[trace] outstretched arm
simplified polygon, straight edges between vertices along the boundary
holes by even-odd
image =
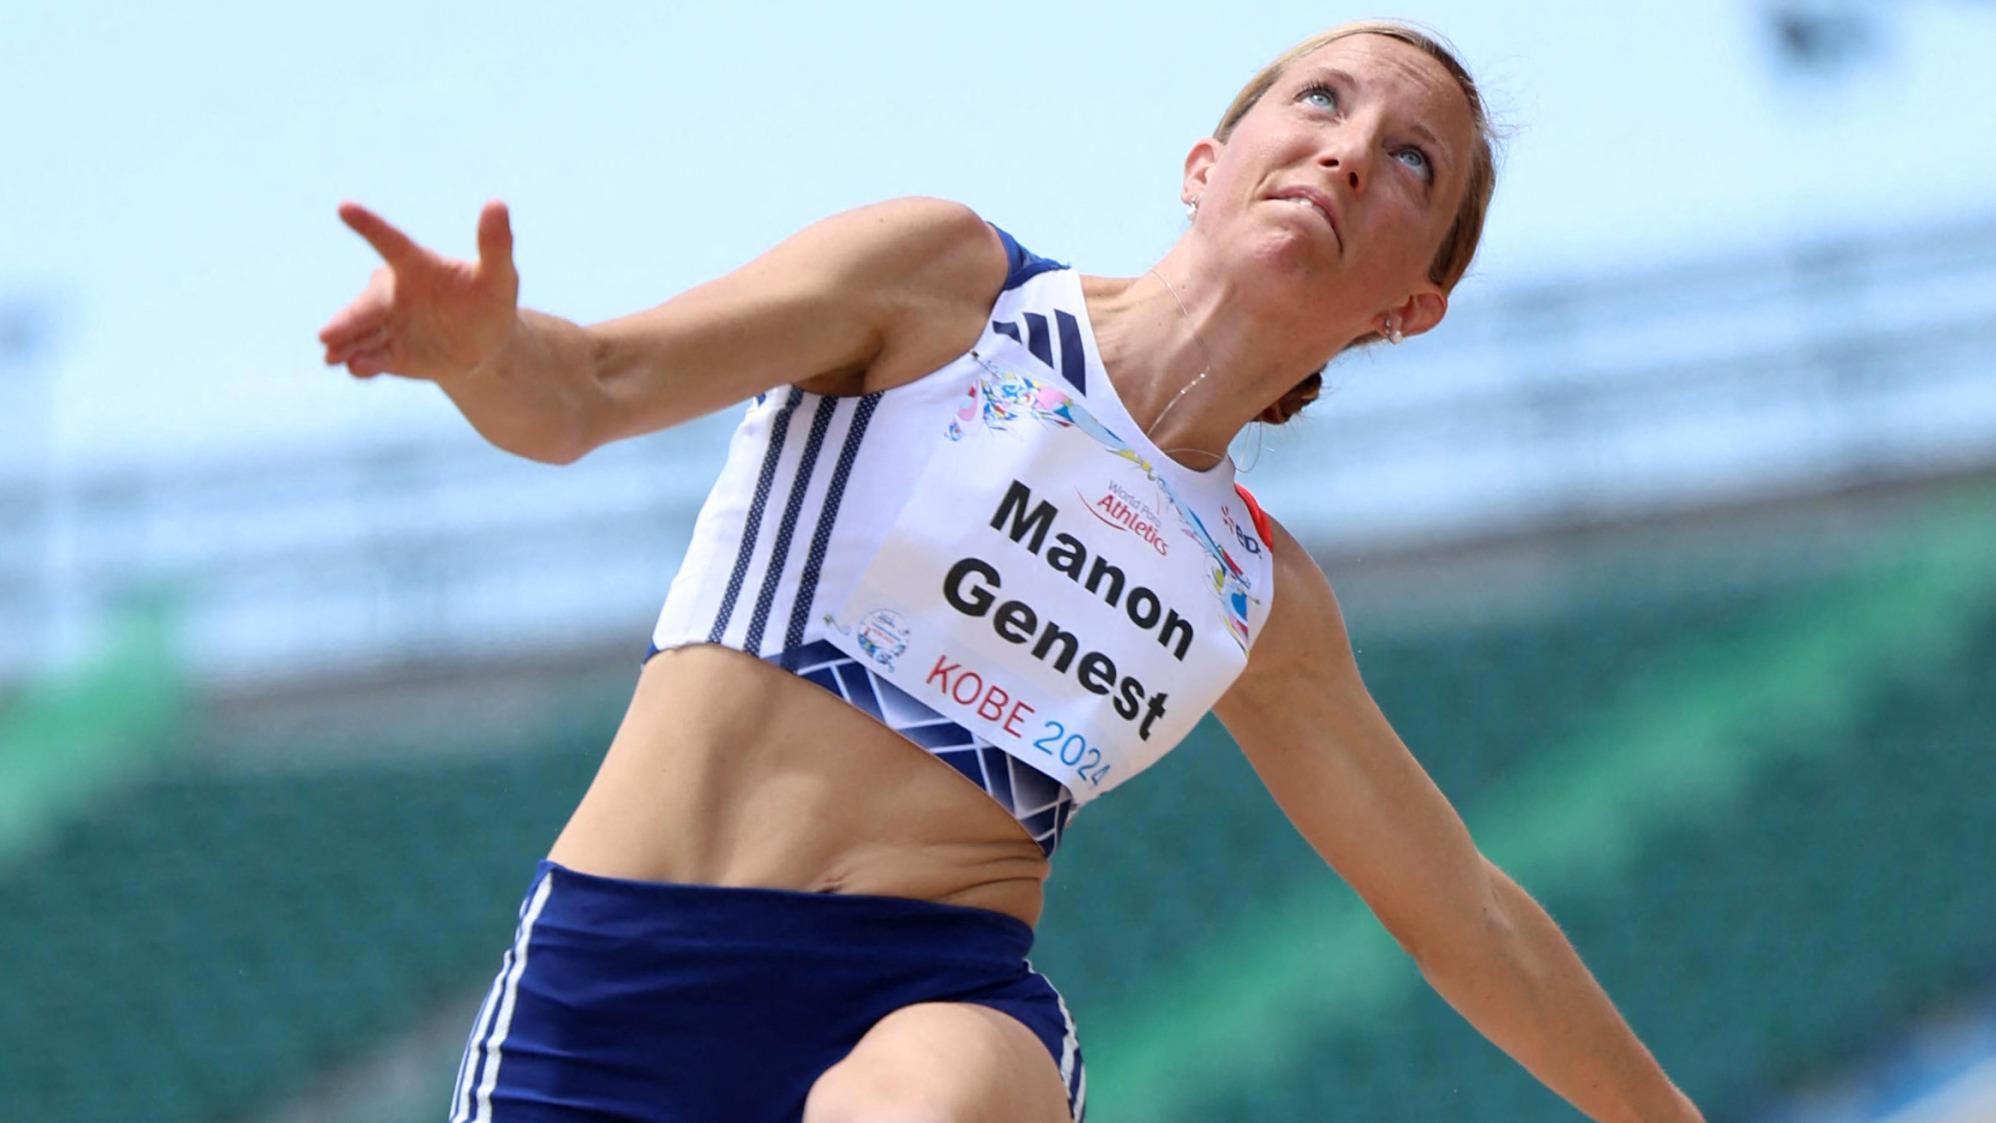
[[[1317,852],[1349,882],[1418,965],[1425,978],[1458,1012],[1555,1092],[1597,1121],[1657,1123],[1701,1120],[1698,1110],[1675,1088],[1618,1013],[1546,912],[1479,852],[1455,810],[1395,734],[1363,686],[1330,585],[1296,540],[1278,526],[1274,546],[1280,604],[1255,647],[1249,669],[1215,708],[1280,806]]]
[[[746,399],[773,386],[844,376],[863,381],[884,356],[949,351],[930,337],[973,326],[1005,275],[1005,252],[995,233],[965,206],[932,199],[902,199],[849,211],[813,225],[741,268],[646,311],[587,327],[519,307],[508,214],[502,203],[488,203],[478,221],[478,260],[462,261],[436,254],[357,203],[343,204],[339,214],[384,260],[362,293],[320,330],[326,361],[362,378],[387,373],[437,382],[479,432],[501,448],[537,460],[566,464],[606,442],[667,427]]]

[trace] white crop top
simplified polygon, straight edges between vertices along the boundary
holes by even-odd
[[[1271,606],[1272,564],[1261,517],[1228,463],[1195,473],[1156,450],[1125,411],[1102,367],[1076,273],[1028,252],[1001,231],[1013,268],[976,345],[947,365],[902,387],[855,397],[820,396],[785,386],[756,397],[740,424],[654,631],[651,653],[693,643],[717,643],[768,659],[827,688],[957,769],[1005,806],[1050,856],[1073,810],[1146,768],[1182,739],[1239,674]]]

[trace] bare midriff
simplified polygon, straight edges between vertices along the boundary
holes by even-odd
[[[658,653],[644,667],[629,709],[593,782],[548,855],[552,860],[580,872],[638,880],[905,897],[997,911],[1034,925],[1038,919],[1048,867],[1039,847],[997,802],[950,767],[824,689],[766,662],[721,646],[699,645]]]

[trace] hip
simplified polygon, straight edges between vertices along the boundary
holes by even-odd
[[[677,885],[595,877],[543,861],[522,905],[519,929],[476,1020],[458,1076],[450,1118],[457,1121],[599,1118],[664,1123],[683,1120],[795,1121],[816,1078],[849,1053],[869,1028],[897,1009],[930,1001],[986,1005],[1019,1020],[1047,1046],[1076,1108],[1082,1081],[1075,1028],[1056,990],[1025,961],[1033,933],[1023,922],[997,913],[909,899]]]

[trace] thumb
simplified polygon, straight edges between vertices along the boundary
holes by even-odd
[[[485,204],[479,217],[477,231],[480,271],[499,270],[509,273],[513,270],[512,258],[513,242],[508,209],[502,201],[494,200]]]

